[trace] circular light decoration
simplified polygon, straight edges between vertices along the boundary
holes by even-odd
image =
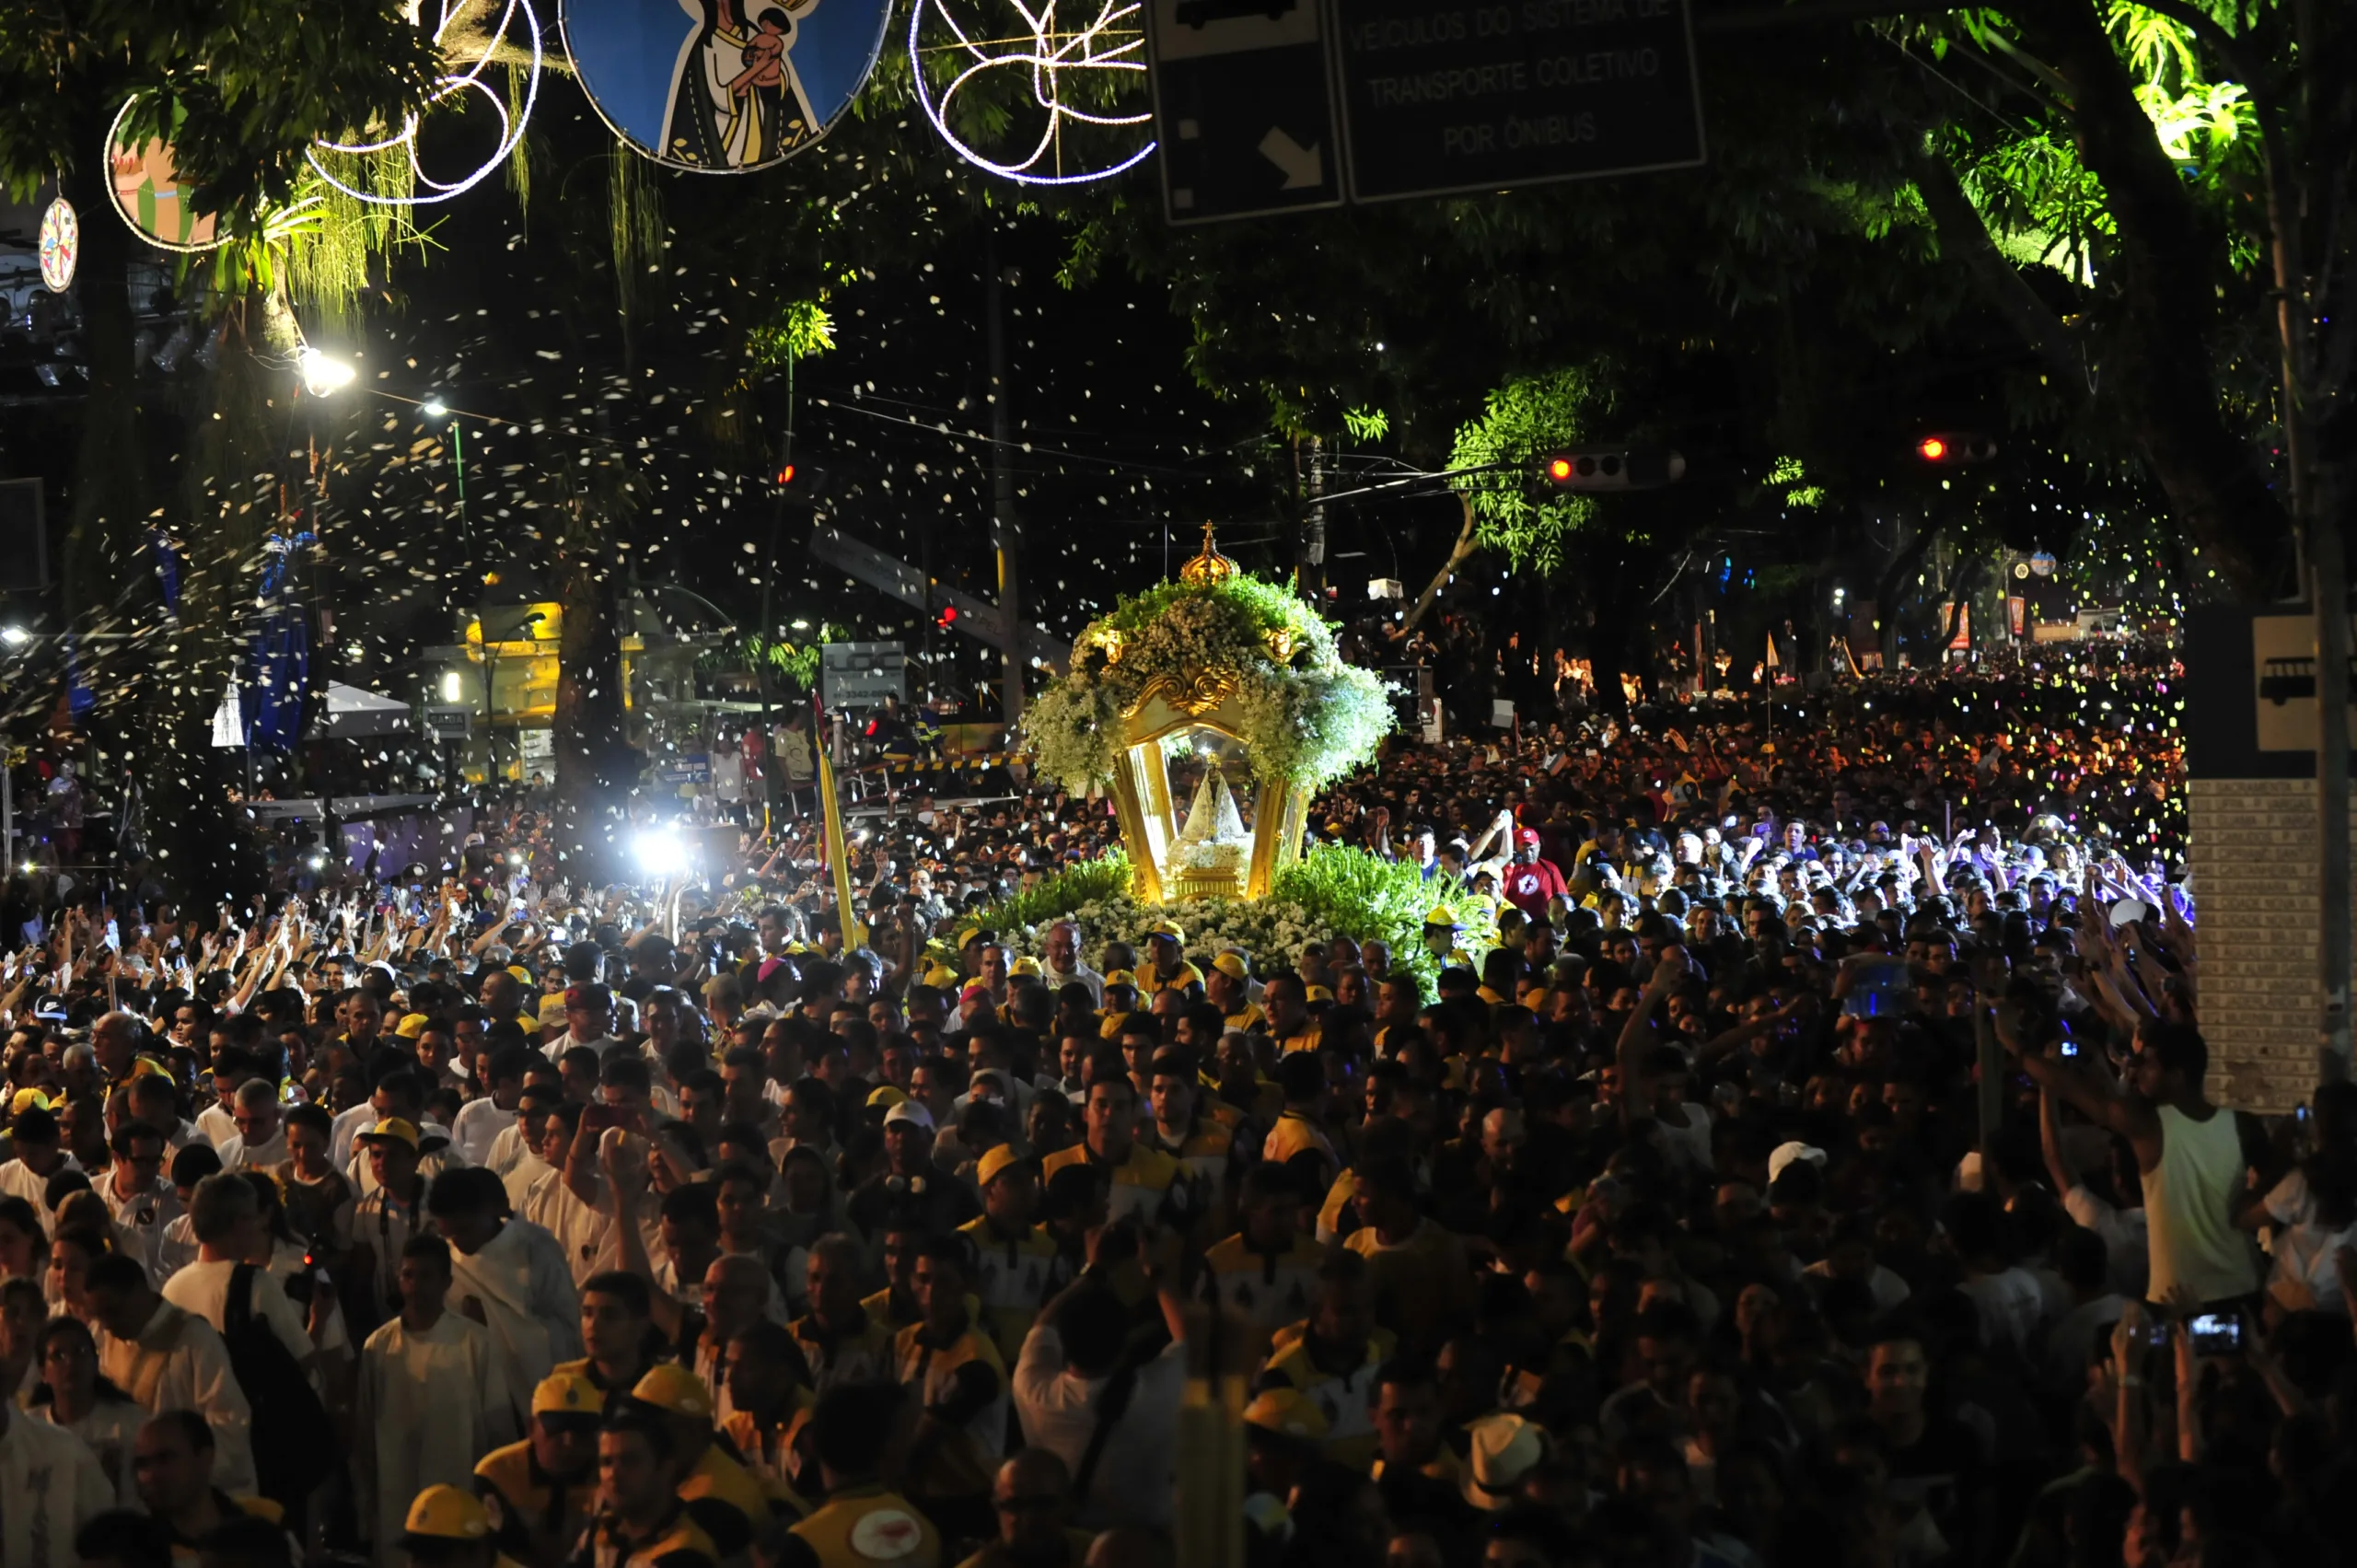
[[[440,181],[425,172],[418,158],[417,137],[423,113],[407,115],[397,134],[378,140],[351,144],[318,139],[307,155],[313,169],[331,186],[366,203],[412,207],[443,202],[464,192],[496,170],[519,143],[537,99],[542,54],[540,20],[528,0],[506,0],[496,25],[489,30],[476,57],[462,69],[437,78],[426,108],[470,90],[480,95],[500,119],[501,132],[496,149],[472,171],[456,181]],[[383,153],[397,148],[404,150],[420,192],[395,197],[371,192],[343,182],[319,160],[319,151],[354,156]],[[482,78],[519,15],[528,41],[530,59],[522,105],[512,114],[505,95]],[[465,0],[437,0],[439,8],[433,37],[438,45],[454,18],[466,8]],[[412,16],[422,20],[420,0],[412,0]]]
[[[1142,5],[1131,0],[913,0],[907,47],[918,97],[930,122],[956,154],[985,171],[1022,184],[1048,186],[1078,184],[1118,176],[1152,156],[1156,145],[1149,135],[1134,147],[1128,144],[1152,118],[1149,109],[1120,112],[1118,99],[1145,86]],[[992,135],[996,156],[980,149],[950,125],[959,95],[970,92],[986,101],[989,112],[971,116],[976,122],[1004,118],[1006,129]],[[936,85],[928,75],[928,55],[949,59],[949,75]],[[929,30],[945,41],[927,44]]]
[[[53,201],[44,212],[38,230],[38,252],[40,274],[43,284],[51,292],[63,293],[69,287],[77,266],[80,243],[78,217],[72,204],[61,196]]]
[[[892,0],[561,0],[559,20],[566,52],[592,104],[618,136],[635,150],[665,167],[702,173],[744,173],[773,166],[817,143],[840,119],[873,72],[886,42]]]
[[[171,144],[164,138],[151,137],[134,146],[123,140],[120,130],[134,104],[127,100],[109,129],[107,150],[114,207],[125,223],[148,242],[174,252],[193,253],[215,249],[226,241],[215,214],[190,211],[187,190],[177,175]]]

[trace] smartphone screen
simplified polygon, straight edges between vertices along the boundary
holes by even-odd
[[[2223,1355],[2237,1353],[2242,1350],[2243,1326],[2239,1317],[2224,1314],[2198,1314],[2190,1319],[2188,1326],[2191,1347],[2198,1355]]]

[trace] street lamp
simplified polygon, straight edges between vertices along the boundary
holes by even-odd
[[[440,418],[448,412],[447,407],[437,398],[430,398],[419,404],[420,412],[429,417]]]
[[[305,389],[315,396],[328,396],[350,385],[356,377],[356,371],[351,365],[328,355],[307,344],[301,350],[298,358],[298,367]]]
[[[0,627],[0,642],[13,648],[22,647],[31,641],[32,633],[24,627],[14,625]]]

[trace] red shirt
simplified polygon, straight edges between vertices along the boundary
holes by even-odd
[[[1542,858],[1527,865],[1512,863],[1504,869],[1502,890],[1505,899],[1527,914],[1537,916],[1543,913],[1550,898],[1568,891],[1562,875],[1553,864]]]

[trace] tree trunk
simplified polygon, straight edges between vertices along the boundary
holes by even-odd
[[[2207,344],[2218,306],[2211,282],[2220,237],[2208,231],[2192,203],[2188,183],[2164,154],[2096,6],[2085,0],[2046,0],[2010,8],[2026,47],[2049,62],[2071,88],[2071,111],[2082,160],[2105,188],[2118,231],[2114,253],[2120,307],[2110,318],[2104,394],[2117,401],[2142,454],[2170,501],[2171,510],[2234,593],[2246,599],[2266,596],[2272,588],[2290,527],[2285,511],[2247,445],[2227,424]]]
[[[147,516],[136,393],[136,348],[127,275],[134,240],[113,211],[110,175],[102,155],[111,106],[104,111],[76,115],[74,147],[77,157],[64,178],[64,190],[81,219],[81,251],[75,287],[82,315],[82,343],[88,377],[63,561],[64,608],[69,623],[88,624],[92,612],[111,602],[126,564],[134,552],[141,521]]]
[[[1441,592],[1461,564],[1478,547],[1475,538],[1476,525],[1472,498],[1469,493],[1458,493],[1463,519],[1460,530],[1445,563],[1422,593],[1397,630],[1396,636],[1404,641],[1430,610]]]

